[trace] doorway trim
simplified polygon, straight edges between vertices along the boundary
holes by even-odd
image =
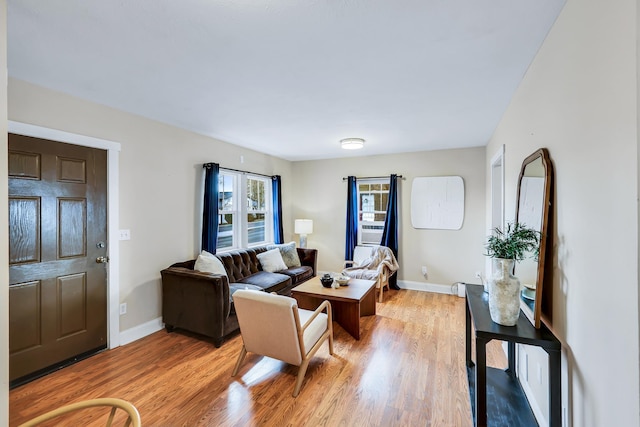
[[[110,349],[120,346],[119,303],[120,303],[119,288],[119,154],[122,144],[106,140],[15,121],[9,120],[8,125],[8,132],[31,137],[35,137],[93,148],[107,150],[107,219],[108,253],[109,261],[107,265],[107,302],[108,348]]]

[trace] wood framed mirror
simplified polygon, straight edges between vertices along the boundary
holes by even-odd
[[[540,327],[543,312],[550,315],[550,291],[544,293],[544,286],[552,277],[544,272],[549,269],[546,263],[549,258],[547,255],[550,239],[548,235],[550,220],[554,172],[547,148],[541,148],[530,155],[523,161],[517,187],[516,221],[540,232],[540,242],[537,257],[528,258],[516,264],[515,275],[519,278],[522,285],[521,300],[521,308],[526,316],[536,328]]]

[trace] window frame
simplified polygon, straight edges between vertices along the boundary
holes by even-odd
[[[216,243],[217,251],[221,253],[240,249],[266,245],[273,242],[273,218],[274,212],[272,200],[272,192],[271,177],[247,172],[243,172],[220,168],[219,175],[219,180],[224,180],[224,177],[232,177],[232,189],[233,199],[231,209],[224,209],[224,206],[219,206],[218,215],[218,242]],[[248,191],[247,186],[250,180],[256,180],[264,183],[264,209],[249,209],[248,196]],[[249,224],[248,215],[252,213],[264,214],[264,240],[249,244]],[[231,214],[233,219],[231,233],[232,241],[230,246],[221,247],[219,244],[220,240],[220,224],[223,215]],[[223,192],[223,188],[221,186],[218,191]]]
[[[388,201],[390,186],[390,182],[389,178],[366,178],[357,180],[358,219],[357,242],[358,245],[380,245],[381,242],[374,243],[369,241],[363,243],[362,231],[364,227],[372,227],[378,230],[381,238],[387,213]],[[375,219],[375,215],[384,214],[384,219],[381,221],[375,221],[363,220],[365,212],[362,205],[362,194],[377,194],[386,194],[387,204],[384,211],[376,210],[374,205],[373,215]],[[371,190],[371,186],[380,184],[381,186],[386,185],[386,190]],[[365,192],[361,191],[360,185],[370,185],[369,191]]]

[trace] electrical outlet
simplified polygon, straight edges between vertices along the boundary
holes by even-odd
[[[480,271],[476,271],[475,274],[475,278],[481,278],[481,273]]]
[[[127,313],[127,303],[121,303],[119,307],[119,314],[122,315],[123,315]]]
[[[130,240],[130,230],[126,229],[121,229],[123,230],[119,230],[119,240]]]
[[[426,266],[422,266],[421,269],[422,275],[425,276],[428,274],[428,270]]]

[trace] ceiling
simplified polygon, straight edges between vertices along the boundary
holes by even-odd
[[[530,63],[566,0],[89,0],[8,0],[8,62],[9,76],[275,156],[294,161],[479,146],[486,145]],[[366,140],[364,149],[355,151],[340,150],[339,139],[358,136]]]

